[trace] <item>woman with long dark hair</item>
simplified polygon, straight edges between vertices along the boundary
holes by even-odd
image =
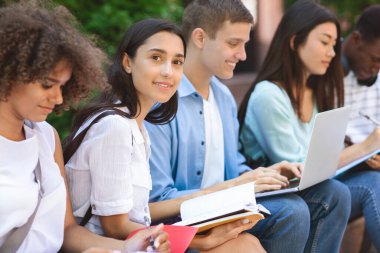
[[[241,124],[240,135],[240,144],[246,156],[250,159],[256,160],[260,159],[267,164],[275,163],[281,160],[287,160],[293,162],[304,162],[313,124],[316,113],[343,106],[343,71],[340,65],[341,44],[339,23],[335,16],[327,9],[311,1],[299,1],[288,9],[278,27],[264,62],[254,83],[245,97],[239,112],[239,119]],[[358,171],[336,178],[349,187],[351,198],[351,219],[363,213],[372,238],[379,242],[380,234],[379,226],[380,222],[378,203],[380,203],[380,173],[376,171]],[[339,167],[365,154],[380,148],[380,128],[375,131],[362,143],[354,145],[343,150],[340,158]],[[327,191],[321,187],[325,182],[317,185],[320,195]],[[329,190],[330,196],[337,192]]]
[[[340,30],[338,21],[332,13],[320,5],[312,1],[303,0],[295,3],[285,13],[276,31],[267,55],[254,83],[245,97],[239,110],[240,130],[239,141],[243,152],[248,159],[258,161],[267,166],[285,160],[292,162],[304,162],[315,114],[319,111],[324,111],[343,105],[343,86],[342,71],[339,63],[340,49]],[[349,215],[350,195],[346,186],[335,180],[328,180],[299,192],[296,197],[302,198],[310,210],[310,229],[309,238],[304,251],[338,252]],[[330,215],[318,220],[327,210],[331,211]],[[334,235],[328,234],[332,227],[334,227]]]
[[[126,238],[133,230],[145,227],[146,219],[150,222],[150,214],[148,205],[149,193],[152,186],[149,168],[150,142],[143,124],[144,120],[159,124],[167,122],[175,115],[177,107],[177,99],[176,90],[182,74],[185,55],[185,43],[178,27],[167,21],[155,19],[147,19],[134,24],[125,35],[116,53],[108,75],[110,87],[78,114],[75,121],[73,134],[68,137],[67,143],[73,142],[76,136],[82,132],[93,122],[95,123],[89,128],[79,146],[65,165],[75,217],[85,217],[87,210],[93,214],[85,225],[89,229],[95,233],[115,238]],[[117,112],[97,119],[103,112]]]
[[[133,230],[145,227],[146,221],[156,221],[178,215],[181,203],[185,200],[205,193],[196,192],[176,199],[148,204],[152,181],[149,165],[150,147],[149,137],[143,124],[144,120],[157,124],[162,124],[171,120],[175,115],[177,108],[177,97],[176,90],[182,75],[186,46],[180,31],[174,24],[163,20],[150,19],[139,22],[132,26],[123,38],[109,72],[110,89],[106,91],[79,114],[75,121],[73,134],[69,137],[65,151],[70,150],[70,146],[80,134],[88,130],[79,146],[65,166],[73,204],[74,214],[87,228],[96,233],[115,238],[126,238]],[[247,220],[240,220],[212,228],[207,234],[194,237],[190,247],[203,252],[230,252],[234,248],[239,252],[265,252],[256,237],[241,232],[255,225]],[[108,112],[112,114],[102,117],[101,115]]]

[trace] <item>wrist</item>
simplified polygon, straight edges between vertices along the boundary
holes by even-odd
[[[206,251],[212,248],[212,243],[210,237],[209,237],[205,235],[196,235],[191,242],[189,247],[195,249],[199,251]]]
[[[364,155],[369,153],[373,151],[374,149],[375,151],[375,147],[373,147],[373,145],[371,141],[368,138],[361,143],[356,144],[353,146],[357,146],[357,150],[360,150],[361,151],[361,155]]]

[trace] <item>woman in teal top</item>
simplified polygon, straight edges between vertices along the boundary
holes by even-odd
[[[271,81],[262,81],[256,85],[255,90],[251,95],[248,103],[245,121],[241,128],[240,141],[244,149],[244,153],[251,159],[257,161],[261,160],[265,166],[286,160],[297,162],[302,162],[306,154],[311,131],[314,120],[314,117],[317,112],[317,107],[315,104],[311,113],[310,121],[305,122],[300,119],[293,109],[291,101],[285,90]]]
[[[321,6],[309,1],[298,1],[285,14],[275,34],[267,55],[255,81],[243,101],[239,111],[240,131],[240,145],[247,158],[263,164],[268,165],[284,160],[291,162],[303,162],[306,157],[306,152],[311,135],[312,127],[316,112],[329,110],[343,105],[343,80],[342,69],[339,62],[340,58],[340,31],[338,22],[332,14]],[[338,179],[349,188],[351,195],[351,218],[364,214],[366,221],[366,226],[378,251],[380,251],[380,175],[379,171],[368,170],[351,172]],[[340,160],[340,166],[358,158],[362,155],[380,148],[380,129],[372,134],[362,143],[351,146],[343,151]],[[327,182],[336,182],[336,180],[328,180],[300,193],[301,197],[305,196],[305,191],[309,192],[318,190],[319,194],[336,194],[334,190],[327,192],[323,185]]]

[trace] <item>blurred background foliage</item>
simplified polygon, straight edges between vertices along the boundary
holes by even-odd
[[[180,24],[183,11],[183,6],[190,0],[100,0],[49,0],[55,3],[64,5],[75,15],[83,27],[83,31],[96,36],[98,44],[111,58],[120,40],[130,25],[137,21],[147,18],[161,18],[168,19]],[[375,3],[380,3],[380,0],[320,0],[318,2],[331,8],[337,15],[341,21],[343,34],[347,34],[351,30],[356,18],[365,7]],[[58,131],[62,139],[67,136],[70,130],[73,114],[73,110],[64,112],[60,116],[50,115],[48,120]],[[285,9],[297,0],[284,0]],[[14,2],[14,0],[0,0],[0,6],[9,3]],[[262,1],[272,1],[270,0],[259,0]]]
[[[338,18],[339,18],[343,34],[343,36],[347,35],[354,27],[355,22],[358,17],[363,10],[367,7],[372,4],[379,4],[380,0],[316,0],[320,3],[325,6],[334,11]],[[289,7],[292,4],[298,0],[285,0],[285,7]]]
[[[69,9],[82,25],[82,29],[84,32],[95,36],[98,45],[108,54],[111,59],[121,39],[131,24],[146,18],[161,18],[170,20],[180,25],[183,9],[182,0],[103,0],[49,0],[53,3],[63,5]],[[59,115],[51,114],[47,119],[57,130],[63,140],[70,132],[74,111],[70,110],[64,111]],[[0,6],[14,2],[14,0],[0,0]]]
[[[99,0],[54,0],[55,3],[63,5],[71,11],[82,25],[85,32],[96,36],[98,45],[108,54],[111,59],[121,39],[127,30],[133,23],[146,18],[161,18],[170,20],[180,25],[183,10],[182,1],[178,0],[107,0],[103,1]],[[71,110],[64,112],[59,116],[52,114],[48,117],[48,121],[57,129],[62,140],[69,134],[74,112]]]

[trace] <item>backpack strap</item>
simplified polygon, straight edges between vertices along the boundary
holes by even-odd
[[[28,219],[26,223],[20,227],[13,229],[13,230],[8,237],[4,243],[0,248],[0,252],[5,253],[12,253],[17,252],[17,251],[27,236],[33,223],[35,217],[41,201],[42,197],[42,188],[41,179],[42,179],[40,163],[39,158],[34,172],[36,181],[38,182],[40,190],[39,191],[37,203],[33,213],[32,214]]]
[[[119,109],[114,108],[109,110],[108,110],[101,113],[84,129],[71,140],[64,148],[63,154],[64,158],[64,163],[66,164],[79,147],[83,140],[86,134],[91,127],[93,125],[100,121],[103,118],[110,115],[119,115],[125,117],[128,115],[123,111]],[[90,205],[85,214],[85,215],[80,223],[81,226],[85,226],[91,218],[92,216],[92,210],[91,203]]]

